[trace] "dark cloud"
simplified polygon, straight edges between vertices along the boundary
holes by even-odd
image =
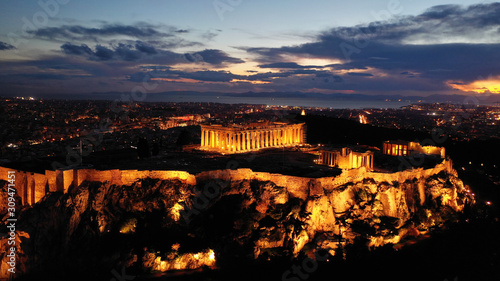
[[[186,53],[185,56],[186,60],[193,62],[205,62],[214,65],[219,65],[227,63],[232,64],[241,63],[245,62],[242,59],[236,58],[230,56],[226,53],[220,50],[210,49],[206,49],[200,52],[190,53]]]
[[[300,75],[310,75],[310,79],[321,78],[325,82],[334,82],[338,83],[343,82],[343,78],[328,71],[321,71],[305,69],[298,69],[289,71],[277,72],[258,73],[246,75],[240,75],[234,74],[228,71],[197,71],[191,72],[171,69],[171,67],[160,67],[148,66],[146,67],[142,67],[143,71],[135,73],[129,76],[128,81],[141,82],[153,78],[164,78],[177,80],[188,79],[209,82],[229,82],[235,79],[253,81],[271,81],[275,82],[281,78],[291,78]]]
[[[116,54],[122,59],[126,61],[134,61],[139,59],[142,55],[142,53],[133,46],[125,44],[119,44],[115,49],[115,54]]]
[[[154,47],[143,42],[139,41],[137,41],[136,45],[135,43],[135,48],[139,51],[150,55],[155,54],[159,53],[158,52]]]
[[[432,19],[442,19],[460,14],[464,11],[463,10],[460,5],[439,5],[430,8],[422,14],[421,13],[420,18],[425,20]]]
[[[500,69],[496,66],[500,56],[500,2],[463,7],[454,5],[436,6],[419,15],[395,18],[385,22],[374,22],[361,26],[332,28],[318,35],[316,41],[296,46],[285,46],[278,48],[246,48],[248,52],[258,55],[258,60],[266,65],[288,66],[280,63],[288,55],[297,56],[337,59],[346,62],[338,65],[331,65],[332,69],[342,69],[349,70],[375,68],[387,73],[397,74],[406,71],[420,74],[406,76],[427,79],[434,82],[425,85],[432,89],[436,85],[443,85],[450,80],[471,81],[491,75],[500,75]],[[380,88],[390,86],[384,83]],[[347,74],[353,77],[360,74]],[[413,83],[407,87],[416,87]]]
[[[59,42],[92,42],[103,45],[117,43],[114,41],[120,39],[122,43],[127,41],[122,37],[128,37],[130,41],[142,41],[148,46],[158,48],[173,48],[204,45],[202,43],[186,40],[182,38],[183,34],[189,33],[189,30],[175,28],[170,26],[160,25],[154,25],[146,23],[138,23],[133,25],[111,24],[106,22],[102,22],[100,27],[88,27],[80,25],[63,25],[59,27],[47,27],[29,31],[34,36],[40,39]]]
[[[449,29],[451,31],[461,31],[475,28],[480,29],[491,27],[497,27],[500,23],[500,3],[492,3],[490,4],[483,4],[473,5],[466,8],[456,5],[445,5],[435,6],[413,19],[417,23],[429,22],[429,20],[440,20],[439,25],[434,25],[437,27],[441,27]]]
[[[0,41],[0,50],[8,50],[15,49],[15,47],[7,43],[3,42]]]
[[[66,43],[60,47],[62,49],[64,53],[71,55],[92,55],[93,53],[93,51],[85,44],[81,44],[80,46],[74,45],[70,43]]]
[[[148,58],[152,57],[160,63],[177,63],[182,62],[182,55],[173,53],[173,52],[157,50],[155,47],[141,41],[131,41],[131,44],[125,43],[118,43],[111,46],[104,46],[99,44],[95,46],[95,51],[90,48],[86,44],[76,45],[70,43],[66,43],[61,46],[61,48],[66,55],[82,55],[87,56],[88,59],[96,61],[107,61],[111,60],[128,61],[148,60]]]
[[[189,72],[177,70],[173,70],[169,68],[157,68],[152,71],[140,72],[130,75],[128,79],[129,81],[140,82],[154,78],[182,79],[191,79],[200,81],[213,82],[229,82],[234,79],[242,79],[242,76],[236,75],[230,72],[226,71],[199,71]]]
[[[368,73],[351,72],[350,72],[346,73],[351,76],[358,76],[365,77],[369,77],[373,76],[372,74]]]
[[[173,52],[164,50],[160,50],[142,41],[128,41],[128,43],[119,43],[108,46],[101,45],[99,44],[95,46],[95,50],[84,44],[78,45],[66,43],[61,46],[62,51],[67,55],[86,56],[89,60],[100,61],[123,61],[159,64],[174,64],[191,62],[192,63],[208,63],[218,67],[226,64],[239,63],[245,62],[243,60],[229,56],[228,54],[220,50],[211,49],[189,54],[180,54]]]
[[[75,79],[82,86],[88,81],[100,79],[121,82],[109,83],[109,87],[125,87],[154,78],[165,78],[164,83],[178,83],[180,89],[204,89],[206,82],[214,89],[238,90],[255,88],[276,91],[309,91],[313,89],[362,93],[386,93],[395,92],[399,94],[432,93],[450,93],[450,84],[462,85],[479,78],[500,75],[497,63],[500,59],[500,2],[466,7],[454,5],[435,6],[417,16],[401,16],[390,20],[349,27],[337,27],[319,33],[311,43],[275,48],[245,48],[259,65],[261,71],[272,70],[262,73],[250,70],[242,76],[224,70],[216,71],[230,64],[243,63],[242,59],[230,55],[221,50],[207,49],[198,52],[178,53],[170,50],[177,47],[196,46],[199,51],[202,43],[183,40],[182,35],[191,31],[183,29],[145,24],[119,25],[102,22],[95,28],[78,25],[70,25],[34,30],[33,34],[39,38],[60,42],[61,50],[65,55],[26,62],[8,62],[0,67],[1,78],[4,84],[9,80],[20,82],[52,80],[45,83],[51,90],[53,82],[70,87]],[[289,57],[329,59],[340,63],[323,66],[304,65],[291,61]],[[211,70],[189,71],[176,69],[174,65],[186,63],[197,64]],[[195,35],[206,40],[217,35],[219,31],[204,32]],[[27,69],[34,69],[40,73],[24,74]],[[265,81],[270,83],[256,85],[248,82]],[[12,68],[16,74],[10,74]]]
[[[16,74],[0,75],[0,84],[12,84],[25,85],[29,85],[33,83],[33,81],[38,82],[42,82],[48,80],[68,80],[76,76],[60,74],[40,73],[31,73],[27,74]]]
[[[114,51],[106,47],[99,45],[96,46],[96,50],[93,54],[93,57],[99,60],[108,60],[112,59],[114,55]]]
[[[98,28],[91,28],[78,25],[64,25],[60,27],[50,27],[42,28],[29,32],[38,37],[50,39],[56,39],[63,38],[69,40],[80,40],[91,39],[95,40],[100,37],[118,36],[122,35],[134,38],[147,38],[163,36],[172,36],[172,31],[171,33],[160,31],[160,27],[147,24],[127,25],[114,24],[114,25],[107,24]]]

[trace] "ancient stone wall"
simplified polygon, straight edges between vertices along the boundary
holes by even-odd
[[[92,169],[63,170],[58,170],[54,171],[46,170],[45,174],[33,173],[2,167],[0,167],[0,180],[8,180],[8,171],[15,171],[15,183],[17,191],[22,200],[23,205],[32,205],[39,201],[44,197],[46,193],[60,191],[66,193],[73,187],[79,187],[83,181],[92,181],[107,182],[118,185],[130,185],[139,179],[150,178],[155,178],[163,180],[178,179],[192,185],[196,185],[196,180],[195,176],[183,171],[160,171],[114,170],[101,171]]]
[[[193,175],[183,171],[149,171],[127,170],[110,170],[102,171],[89,169],[46,171],[42,174],[20,171],[16,171],[16,186],[24,204],[32,205],[42,199],[47,192],[61,191],[66,193],[73,187],[79,187],[83,181],[92,181],[107,182],[118,185],[130,185],[139,179],[150,178],[165,180],[178,179],[191,185],[202,184],[212,179],[217,179],[227,183],[247,180],[270,181],[279,186],[286,187],[288,192],[294,197],[305,199],[311,195],[322,194],[324,190],[331,190],[350,182],[356,182],[366,179],[373,179],[376,183],[386,182],[390,183],[395,182],[401,183],[409,180],[426,178],[443,171],[447,172],[456,176],[456,172],[453,168],[451,161],[445,159],[443,162],[430,169],[421,168],[391,173],[372,172],[363,167],[357,169],[345,170],[338,177],[308,178],[261,172],[255,172],[249,169],[225,170],[208,171]],[[8,172],[14,169],[0,167],[0,179],[8,181]],[[421,195],[425,192],[421,190]],[[422,202],[426,199],[422,197]]]

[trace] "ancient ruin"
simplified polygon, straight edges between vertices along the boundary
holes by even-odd
[[[260,150],[264,148],[301,145],[305,143],[306,139],[304,127],[305,123],[295,124],[290,124],[277,122],[271,123],[267,122],[265,123],[253,123],[245,125],[239,125],[223,126],[218,124],[210,125],[201,125],[201,149],[209,150],[224,153],[236,153]]]
[[[317,163],[321,165],[325,165],[333,167],[337,167],[341,169],[354,169],[364,167],[368,170],[373,170],[373,165],[374,153],[370,151],[366,151],[362,152],[358,151],[354,151],[350,148],[344,147],[345,148],[332,150],[325,149],[320,150],[320,155]]]
[[[407,156],[417,154],[437,155],[444,159],[445,156],[445,147],[427,146],[423,146],[417,142],[413,142],[397,140],[391,140],[383,142],[383,153],[388,155],[399,156]]]

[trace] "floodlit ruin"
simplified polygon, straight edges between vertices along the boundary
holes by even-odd
[[[291,124],[275,122],[273,123],[265,122],[267,123],[255,123],[244,125],[238,125],[224,126],[216,124],[212,125],[201,125],[201,148],[206,150],[215,151],[223,153],[236,153],[260,150],[264,148],[292,146],[304,144],[306,140],[304,127],[305,123],[295,124]]]
[[[362,152],[358,151],[353,151],[352,149],[345,147],[345,148],[334,150],[320,150],[320,155],[318,160],[318,164],[325,165],[333,167],[337,167],[341,169],[354,169],[364,167],[368,170],[373,170],[373,165],[374,153],[370,151],[366,151]]]
[[[414,142],[396,140],[396,141],[392,140],[390,141],[385,141],[383,144],[383,153],[388,155],[397,156],[407,156],[417,154],[437,155],[444,159],[445,156],[445,147],[427,146],[422,146],[420,143]]]
[[[121,241],[133,241],[139,243],[136,237],[148,237],[147,245],[126,249],[126,254],[112,256],[121,264],[138,267],[148,272],[162,272],[217,267],[221,256],[226,263],[236,253],[255,260],[280,256],[297,257],[302,254],[313,256],[321,250],[332,256],[362,237],[370,248],[391,244],[400,247],[404,241],[420,235],[452,218],[475,200],[469,188],[459,179],[450,159],[443,158],[433,167],[422,167],[390,172],[380,172],[373,168],[374,153],[370,151],[357,151],[347,148],[336,150],[320,150],[318,164],[341,168],[340,175],[313,178],[254,171],[248,168],[213,170],[194,173],[183,171],[162,171],[73,169],[34,173],[15,170],[19,204],[32,207],[23,209],[37,215],[23,216],[21,225],[37,225],[37,228],[17,228],[19,273],[30,273],[64,255],[58,252],[68,250],[67,243],[81,247],[82,259],[87,248],[100,241],[123,250]],[[298,145],[304,142],[303,124],[274,124],[263,127],[223,128],[216,126],[203,126],[202,146],[211,150],[228,153],[248,151],[279,145]],[[411,143],[385,142],[383,153],[394,155],[406,155],[421,148]],[[11,169],[0,167],[0,183],[4,189],[7,185],[8,173]],[[445,153],[438,148],[430,149],[424,146],[420,149],[430,154]],[[34,237],[41,235],[48,246],[43,248]],[[49,223],[37,221],[58,214],[57,219]],[[1,268],[0,278],[8,277],[8,272]],[[51,233],[62,233],[65,238],[59,239]],[[9,257],[4,253],[0,258],[4,264]],[[8,243],[5,237],[0,239],[0,244]]]

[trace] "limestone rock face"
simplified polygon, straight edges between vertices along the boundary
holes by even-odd
[[[9,192],[8,194],[9,189],[8,188],[9,182],[2,180],[0,180],[0,192],[1,190],[0,197],[0,217],[3,218],[8,212],[9,204],[8,206],[9,200]],[[20,197],[17,193],[13,196],[16,210],[20,209],[22,205],[21,202],[22,202]]]
[[[107,272],[118,265],[143,272],[185,269],[228,263],[235,257],[251,259],[270,258],[274,256],[296,256],[302,253],[308,255],[323,248],[333,255],[339,244],[344,245],[360,238],[366,239],[367,246],[374,247],[398,242],[405,237],[412,237],[447,220],[462,211],[467,201],[473,201],[463,184],[453,171],[443,167],[433,171],[417,170],[413,175],[407,171],[396,174],[355,173],[351,171],[342,178],[313,179],[254,172],[248,169],[205,172],[190,177],[189,183],[176,178],[168,179],[141,178],[128,185],[118,185],[111,182],[84,182],[71,193],[54,192],[35,205],[20,212],[18,223],[18,274],[37,274],[41,268],[50,270],[53,263],[75,272],[91,268]],[[0,278],[8,278],[8,273],[1,267]],[[7,261],[6,253],[0,253],[0,260]],[[7,237],[1,237],[0,243],[5,244]]]

